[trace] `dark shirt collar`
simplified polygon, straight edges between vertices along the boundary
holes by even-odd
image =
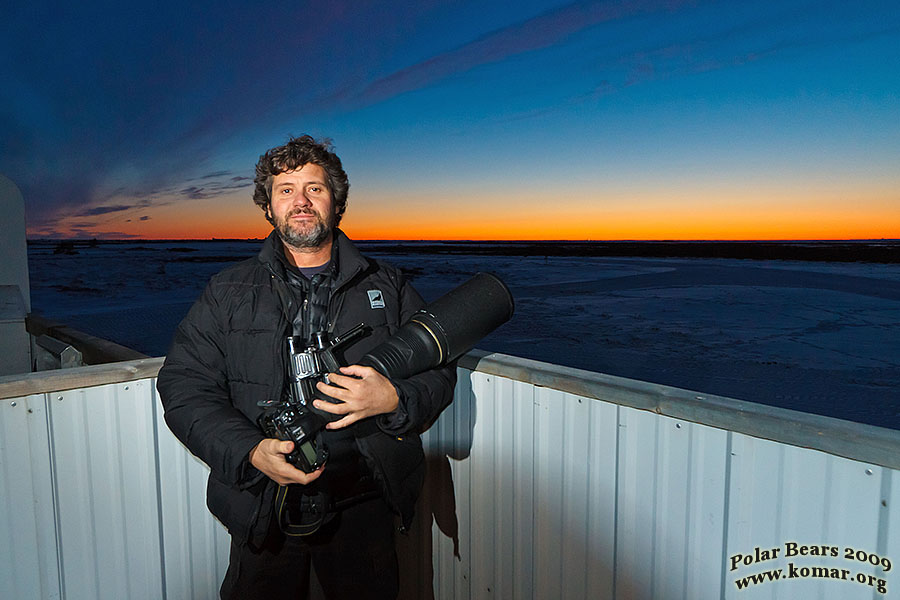
[[[336,228],[333,236],[330,272],[335,278],[335,288],[339,287],[350,280],[359,272],[368,268],[369,263],[352,242],[341,230]],[[264,242],[257,259],[266,264],[278,274],[285,278],[290,264],[285,255],[283,243],[274,228]]]

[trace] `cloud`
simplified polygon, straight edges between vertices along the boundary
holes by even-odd
[[[210,173],[202,176],[200,179],[206,179],[219,178],[230,174],[230,171],[215,171],[217,172]]]
[[[366,105],[382,101],[403,93],[420,89],[456,74],[486,64],[498,62],[513,56],[532,51],[547,48],[578,32],[602,23],[662,11],[672,11],[691,2],[675,0],[632,0],[623,2],[576,2],[508,27],[497,30],[466,44],[395,72],[372,82],[361,91],[342,99]]]
[[[207,181],[204,185],[200,186],[195,185],[184,188],[179,191],[180,194],[191,199],[204,199],[224,195],[236,190],[248,187],[252,184],[247,177],[234,177],[221,181]],[[207,179],[210,177],[206,176],[201,179]]]
[[[238,183],[230,185],[225,185],[221,187],[224,189],[229,189],[229,190],[245,188],[253,185],[251,181],[246,183]],[[243,179],[248,179],[247,177]]]
[[[192,199],[203,199],[208,198],[212,195],[205,191],[203,187],[192,186],[179,191],[182,195]]]
[[[839,28],[829,26],[835,16],[822,13],[820,5],[806,3],[744,20],[724,21],[717,27],[704,28],[700,33],[679,28],[660,39],[650,37],[632,49],[617,49],[608,55],[593,59],[585,71],[594,75],[585,77],[586,91],[559,98],[552,104],[527,110],[505,117],[503,121],[512,122],[534,118],[598,100],[632,86],[652,83],[695,74],[737,67],[774,57],[785,52],[806,52],[839,47],[897,34],[900,26],[889,23],[876,23],[868,19],[846,18]],[[788,25],[803,22],[802,30]]]
[[[140,222],[141,221],[147,221],[151,219],[151,217],[146,215],[139,217]]]
[[[60,237],[90,239],[94,238],[101,239],[139,239],[142,237],[138,234],[134,234],[117,231],[99,231],[87,229],[72,228],[69,233]]]
[[[120,212],[132,209],[135,206],[127,205],[116,205],[114,206],[101,206],[90,208],[79,212],[74,216],[95,216],[117,212]]]

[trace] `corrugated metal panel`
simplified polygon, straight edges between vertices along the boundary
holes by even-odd
[[[455,516],[460,537],[456,544],[446,527],[434,526],[432,542],[435,598],[684,598],[870,598],[878,586],[868,587],[868,575],[880,576],[872,565],[860,565],[851,575],[865,574],[867,584],[818,580],[766,582],[738,592],[728,558],[737,553],[784,545],[788,542],[823,544],[833,543],[890,558],[898,556],[898,513],[890,499],[897,484],[897,471],[617,405],[462,369],[455,402],[427,435],[427,446],[433,455],[452,455],[452,484],[434,485],[428,502]],[[879,577],[889,586],[889,572]],[[774,560],[770,566],[787,567]]]
[[[882,522],[878,532],[878,540],[874,550],[881,556],[893,560],[893,568],[891,572],[886,574],[890,578],[889,587],[889,597],[900,597],[900,555],[900,471],[885,468],[882,472],[881,499],[882,508],[886,509],[882,514]]]
[[[616,560],[616,598],[639,599],[658,597],[689,600],[721,597],[720,561],[723,537],[727,435],[724,431],[660,416],[650,412],[621,407],[619,412],[618,505]]]
[[[228,561],[229,538],[223,527],[211,517],[205,506],[205,482],[208,469],[182,447],[163,424],[153,378],[131,382],[4,400],[0,407],[0,473],[3,477],[0,499],[0,539],[15,542],[0,545],[0,598],[131,599],[192,599],[215,598]]]
[[[889,548],[888,540],[898,540],[898,524],[889,520],[887,490],[898,472],[818,452],[733,434],[726,557],[753,556],[753,564],[745,565],[739,561],[733,571],[729,560],[726,581],[730,597],[788,599],[802,597],[832,599],[880,597],[869,584],[869,577],[890,579],[892,574],[856,559],[856,550],[896,559],[896,541]],[[738,592],[735,581],[744,576],[781,568],[783,580],[756,585]],[[828,567],[829,577],[803,577],[803,571],[794,572],[793,567]],[[778,548],[778,557],[756,562],[756,547],[763,550]],[[789,543],[808,547],[809,555],[789,556]],[[866,581],[861,584],[854,580],[859,575]],[[853,559],[844,558],[850,548]]]
[[[153,418],[152,385],[147,380],[55,393],[49,403],[60,560],[64,597],[68,600],[83,599],[158,598],[162,580],[156,481],[156,462]]]
[[[0,506],[0,560],[0,598],[31,599],[60,599],[60,581],[57,560],[55,516],[45,396],[40,394],[4,400],[0,404]]]
[[[208,467],[188,451],[167,428],[162,417],[163,412],[157,398],[158,418],[156,422],[160,465],[160,498],[166,597],[172,600],[183,598],[198,600],[218,598],[218,590],[227,568],[230,539],[224,527],[213,518],[206,508],[206,482],[209,471]]]
[[[535,597],[608,597],[612,590],[614,530],[611,526],[615,517],[615,453],[616,407],[545,388],[535,388],[535,395],[535,521],[534,545],[536,550],[534,569]]]
[[[616,407],[499,377],[461,370],[455,402],[425,437],[430,455],[451,457],[452,482],[432,483],[426,501],[440,505],[436,512],[455,515],[458,528],[436,526],[433,532],[435,587],[437,598],[605,597],[611,592],[615,502],[614,484]],[[459,542],[453,541],[453,532],[458,530]]]
[[[430,498],[437,503],[431,509],[434,514],[445,518],[436,521],[437,529],[434,543],[435,597],[448,599],[469,597],[471,558],[469,535],[471,507],[468,492],[471,488],[470,481],[470,463],[467,459],[471,456],[475,423],[472,383],[463,373],[456,388],[454,401],[444,414],[451,418],[442,418],[433,426],[433,432],[437,434],[437,450],[447,462],[440,481],[429,483],[438,487],[438,496]],[[428,447],[433,448],[434,438],[433,434]],[[444,530],[448,535],[443,536],[438,533]]]

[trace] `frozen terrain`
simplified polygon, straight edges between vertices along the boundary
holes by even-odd
[[[515,318],[479,344],[479,348],[693,390],[900,429],[900,264],[845,263],[701,258],[617,258],[582,256],[501,256],[420,252],[414,243],[404,255],[375,242],[364,245],[369,254],[401,266],[427,300],[432,300],[478,271],[491,271],[502,277],[512,289],[517,304]],[[164,355],[175,327],[212,274],[236,260],[255,255],[258,242],[210,242],[119,243],[77,247],[77,255],[53,254],[54,243],[29,244],[33,310],[43,315],[152,355]]]

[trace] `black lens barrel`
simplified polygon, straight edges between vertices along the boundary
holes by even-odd
[[[420,310],[390,338],[363,357],[359,364],[372,366],[388,377],[402,379],[428,369],[443,365],[457,358],[510,318],[514,311],[514,301],[506,285],[495,275],[488,273],[479,273],[466,282]]]

